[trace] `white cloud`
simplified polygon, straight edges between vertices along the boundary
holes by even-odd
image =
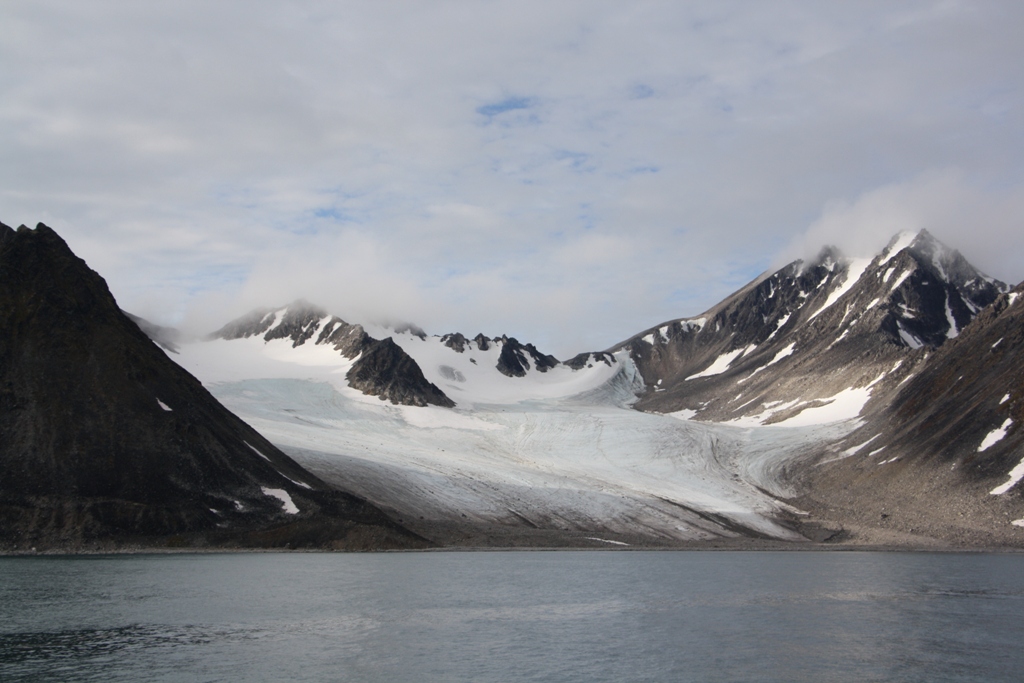
[[[972,186],[963,173],[954,169],[936,171],[927,171],[907,182],[890,184],[864,193],[854,201],[836,200],[827,203],[820,217],[781,254],[778,264],[790,258],[810,258],[825,244],[837,245],[843,252],[853,256],[873,255],[882,249],[893,235],[899,232],[926,229],[949,246],[958,249],[976,266],[996,277],[1020,276],[1019,256],[1024,250],[1024,186],[991,189]]]
[[[752,277],[798,240],[854,233],[875,244],[889,226],[917,220],[997,277],[1015,281],[1024,276],[1014,221],[1024,183],[1021,92],[1024,51],[1016,29],[1024,19],[1024,6],[1011,2],[735,3],[731,2],[399,3],[254,2],[146,4],[10,0],[0,10],[0,221],[50,223],[106,278],[125,307],[172,324],[197,306],[232,312],[258,298],[301,294],[319,303],[412,318],[429,330],[476,329],[543,342],[559,355],[608,345],[661,320],[698,313]]]

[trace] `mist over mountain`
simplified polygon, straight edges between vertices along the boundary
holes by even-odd
[[[215,400],[199,381],[168,358],[116,304],[103,279],[73,254],[60,237],[47,226],[11,228],[0,223],[0,542],[4,548],[47,547],[77,548],[112,543],[260,546],[405,547],[424,543],[359,498],[336,490],[303,468]],[[147,332],[163,340],[165,351],[175,354],[169,330],[143,324]]]
[[[929,350],[953,338],[1008,286],[974,269],[962,256],[925,232],[899,234],[875,258],[851,259],[827,247],[812,262],[796,261],[753,282],[700,316],[668,322],[637,335],[611,349],[627,349],[649,388],[636,407],[661,412],[685,411],[699,419],[738,420],[753,424],[772,424],[794,419],[806,411],[837,410],[833,419],[856,417],[868,396],[879,394],[908,375]]]

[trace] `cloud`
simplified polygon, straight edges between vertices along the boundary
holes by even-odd
[[[293,293],[328,306],[411,318],[428,329],[513,333],[561,355],[608,346],[659,321],[701,312],[805,241],[845,238],[876,244],[888,227],[918,221],[997,277],[1016,282],[1024,276],[1014,221],[1024,180],[1024,114],[1019,87],[1024,79],[1023,4],[1010,2],[741,2],[377,3],[178,2],[172,4],[9,0],[0,9],[0,221],[52,224],[108,281],[125,308],[167,323],[226,315],[252,303],[275,304]]]
[[[852,201],[834,200],[827,203],[820,217],[781,254],[776,266],[792,258],[812,258],[824,244],[834,245],[850,256],[873,255],[881,250],[892,236],[902,231],[916,232],[924,228],[949,246],[958,249],[975,265],[995,277],[1004,278],[1013,285],[1021,278],[1020,255],[1024,250],[1024,186],[985,188],[972,185],[961,171],[954,169],[928,171],[906,182],[887,185],[864,193]]]

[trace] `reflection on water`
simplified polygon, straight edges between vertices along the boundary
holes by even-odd
[[[1024,555],[886,553],[578,552],[339,554],[252,554],[38,558],[0,558],[0,681],[77,680],[130,681],[742,681],[1016,681],[1024,667]]]

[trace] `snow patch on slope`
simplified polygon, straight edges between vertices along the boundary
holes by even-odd
[[[726,371],[731,363],[746,352],[751,347],[747,347],[724,353],[719,356],[715,360],[709,367],[702,371],[693,375],[686,377],[684,381],[721,374]]]
[[[1024,458],[1015,466],[1008,475],[1009,478],[1007,482],[991,491],[989,495],[1001,495],[1007,492],[1023,478],[1024,478]]]
[[[786,402],[776,401],[763,404],[764,409],[760,414],[736,418],[728,421],[724,424],[751,427],[804,427],[851,421],[858,417],[869,399],[875,385],[889,373],[884,373],[864,387],[853,387],[845,389],[830,397],[808,400],[796,399]],[[790,418],[776,422],[771,421],[774,417],[803,405],[808,405]]]
[[[283,489],[277,489],[265,487],[261,487],[261,491],[267,496],[276,498],[282,502],[283,509],[286,514],[298,514],[299,510],[288,493],[288,492]]]
[[[877,434],[864,442],[855,446],[848,448],[843,451],[843,456],[851,456],[855,454],[861,450],[880,436],[880,434]]]
[[[777,322],[775,328],[765,341],[769,341],[779,332],[792,316],[791,311],[782,316]]]
[[[778,423],[777,426],[787,426],[792,427],[822,424],[853,419],[859,415],[871,394],[871,386],[861,388],[848,388],[827,399],[828,403],[824,405],[807,408],[792,417]]]
[[[904,329],[901,323],[897,323],[899,334],[904,343],[909,347],[913,349],[918,349],[923,346],[923,342],[915,336]]]
[[[269,462],[272,460],[260,451],[244,440],[243,442],[247,446],[259,456],[265,460]]]
[[[1002,425],[985,436],[977,450],[979,452],[986,450],[1005,437],[1009,428],[1013,422],[1011,418],[1007,418]]]
[[[822,312],[830,307],[844,295],[853,288],[871,262],[871,259],[853,259],[848,263],[846,277],[842,284],[831,293],[823,305],[808,318],[808,321],[812,320]]]
[[[958,337],[959,331],[950,306],[949,294],[947,290],[945,304],[945,313],[949,328],[948,328],[946,337],[950,339]]]
[[[901,273],[893,283],[890,287],[890,291],[894,291],[913,273],[913,269],[908,269]]]

